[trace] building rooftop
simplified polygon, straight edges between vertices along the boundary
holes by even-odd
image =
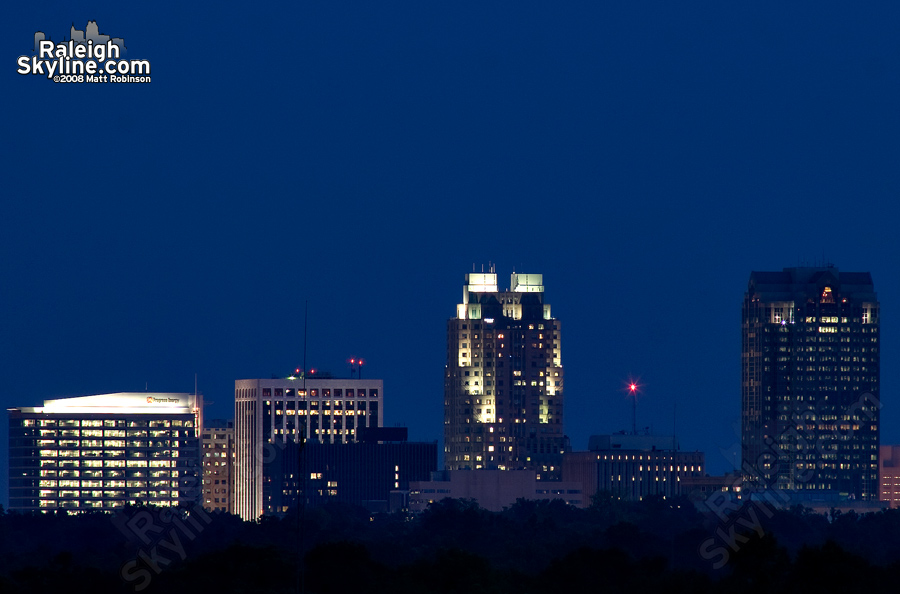
[[[618,450],[640,450],[644,451],[663,450],[670,451],[678,449],[676,437],[669,435],[613,434],[611,435],[590,435],[588,447],[589,451],[596,451],[617,449]]]
[[[190,414],[196,412],[203,397],[188,393],[124,392],[118,393],[86,396],[49,400],[44,400],[44,407],[20,407],[9,409],[25,413],[66,414]]]
[[[751,272],[748,288],[750,293],[775,294],[782,294],[786,298],[789,294],[804,293],[819,290],[825,286],[836,288],[840,287],[842,294],[858,294],[862,297],[869,293],[874,300],[874,284],[870,272],[842,272],[832,265],[821,267],[800,267],[784,268],[781,272],[769,271],[755,271]]]

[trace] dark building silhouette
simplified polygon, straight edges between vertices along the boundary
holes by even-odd
[[[561,500],[570,506],[583,507],[590,501],[583,496],[583,486],[581,482],[547,481],[539,481],[534,470],[485,470],[445,470],[432,473],[430,480],[424,481],[415,481],[410,484],[409,511],[413,513],[423,512],[432,504],[446,498],[475,500],[482,509],[498,512],[513,505],[519,500],[544,501]]]
[[[780,272],[752,272],[744,299],[742,334],[742,451],[745,488],[792,491],[794,499],[843,498],[871,500],[878,498],[880,379],[879,305],[870,272],[841,272],[833,266],[786,268]]]
[[[526,469],[536,470],[539,480],[560,479],[562,454],[570,448],[563,430],[563,370],[561,360],[560,322],[551,316],[550,306],[544,302],[542,276],[537,274],[512,274],[508,291],[498,291],[496,273],[466,274],[462,303],[458,304],[456,317],[448,320],[447,364],[445,371],[445,465],[448,470],[477,469],[507,470]]]
[[[276,448],[274,458],[264,465],[263,486],[264,512],[268,514],[285,512],[298,505],[298,492],[306,492],[306,504],[314,506],[333,501],[362,506],[373,512],[386,512],[406,507],[410,481],[426,481],[437,467],[437,443],[405,442],[405,429],[393,428],[378,428],[366,433],[365,442],[351,443],[322,443],[312,440],[302,444],[290,443],[282,448]],[[401,441],[376,441],[377,438],[388,439],[400,437]]]
[[[408,439],[408,427],[360,427],[357,431],[357,441],[364,443],[391,442],[406,442]]]

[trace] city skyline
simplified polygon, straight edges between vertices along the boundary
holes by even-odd
[[[324,383],[329,385],[346,383],[348,377],[352,377],[354,373],[359,373],[354,371],[355,367],[351,367],[350,359],[344,361],[347,365],[347,372],[343,374],[340,373],[332,374],[325,370],[320,371],[319,373],[324,372],[325,377],[310,379],[311,385],[317,385]],[[298,389],[301,380],[297,379],[291,379],[282,374],[282,378],[276,379],[251,380],[253,386],[257,383],[293,387]],[[621,381],[620,391],[628,396],[624,399],[628,409],[628,419],[630,419],[631,410],[630,387],[632,380]],[[468,282],[473,282],[486,279],[493,279],[492,282],[496,283],[497,274],[473,273],[464,275]],[[740,461],[740,451],[738,448],[736,461],[733,466],[729,465],[722,467],[714,467],[707,471],[713,474],[721,474],[738,468]],[[705,435],[701,434],[687,434],[678,432],[679,441],[685,441],[690,444],[701,443]],[[382,394],[383,380],[371,377],[365,380],[365,384],[375,386],[377,394]],[[528,282],[526,277],[531,277],[534,281],[540,285],[541,293],[543,293],[543,275],[533,275],[522,274],[523,283]],[[386,404],[380,408],[378,415],[384,415],[391,409],[389,397]],[[577,443],[572,446],[573,451],[584,451],[587,445],[585,436],[585,444]],[[624,422],[620,427],[603,427],[611,431],[615,431],[622,430],[627,432],[627,427]],[[724,452],[708,451],[704,452],[713,459],[718,455],[724,457]],[[421,433],[423,428],[413,423],[409,428],[415,433]],[[246,380],[235,380],[232,385],[252,385]],[[681,448],[686,451],[691,450],[699,450],[703,451],[701,447],[690,446]],[[827,270],[837,270],[830,264],[823,267],[818,267],[818,269]],[[428,436],[424,441],[438,440],[440,435]],[[589,430],[588,435],[602,433],[602,430]],[[229,405],[229,411],[234,413],[234,400]],[[657,434],[666,434],[665,429],[653,431]],[[638,419],[645,418],[642,411],[639,408]],[[558,341],[555,346],[557,355],[558,355],[560,346]],[[475,289],[476,291],[487,290],[487,286]],[[640,432],[644,430],[645,426],[639,423]],[[516,281],[516,274],[513,274],[513,285]],[[296,374],[297,369],[286,372]],[[379,403],[383,400],[383,396],[378,396]],[[816,269],[816,267],[806,267],[809,269]],[[882,439],[881,444],[888,443]],[[350,380],[354,383],[360,380]],[[208,418],[208,411],[204,413]],[[333,375],[334,379],[327,377]],[[866,278],[872,278],[869,274]],[[641,386],[642,390],[644,386],[642,382]],[[753,274],[758,275],[761,273],[754,273]],[[538,289],[536,285],[533,289]],[[456,311],[459,312],[459,306]],[[468,279],[476,279],[471,281]],[[446,461],[443,466],[446,466]],[[497,293],[501,295],[504,293]]]
[[[564,322],[565,426],[574,449],[585,449],[588,437],[632,427],[627,380],[638,379],[637,426],[679,435],[682,448],[705,451],[709,473],[728,471],[740,457],[740,305],[749,272],[831,260],[842,269],[871,271],[884,311],[882,443],[900,443],[900,422],[893,403],[900,381],[896,368],[900,283],[895,270],[900,97],[900,6],[881,2],[864,11],[839,6],[763,4],[713,7],[637,4],[547,7],[498,3],[368,5],[317,3],[280,7],[223,2],[214,11],[164,2],[149,10],[102,0],[89,6],[10,6],[3,46],[9,61],[4,97],[0,263],[0,399],[6,407],[37,405],[47,399],[122,391],[193,392],[195,373],[211,419],[231,416],[234,379],[280,375],[303,366],[304,306],[308,301],[307,366],[342,374],[352,356],[366,359],[364,375],[385,381],[385,425],[408,425],[412,441],[436,440],[442,435],[446,320],[454,315],[462,274],[494,263],[499,270],[539,271],[550,289],[553,315]],[[15,74],[15,57],[31,52],[35,30],[57,38],[89,21],[127,41],[129,54],[153,62],[151,85],[64,85]],[[247,25],[274,32],[260,61],[221,34]],[[0,458],[6,459],[7,429],[0,423]],[[216,48],[215,59],[193,52]]]

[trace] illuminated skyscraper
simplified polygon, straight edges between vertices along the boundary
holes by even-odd
[[[742,350],[742,470],[749,487],[785,490],[800,496],[874,500],[878,498],[880,365],[879,305],[870,273],[840,272],[836,267],[785,268],[782,272],[752,272],[743,305]]]
[[[462,303],[458,304],[456,317],[448,320],[448,355],[445,373],[445,464],[448,469],[534,469],[541,479],[560,478],[562,454],[570,447],[563,431],[563,370],[561,360],[560,322],[551,316],[550,305],[545,303],[541,274],[512,274],[509,291],[499,292],[496,273],[466,274]]]

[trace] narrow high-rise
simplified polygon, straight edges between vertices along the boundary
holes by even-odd
[[[445,465],[447,469],[533,469],[540,479],[558,479],[561,473],[562,454],[570,448],[563,432],[563,370],[561,360],[560,322],[551,316],[550,305],[545,303],[541,274],[512,274],[509,290],[498,291],[497,274],[489,272],[466,274],[462,301],[457,307],[457,317],[448,320],[448,355],[445,373]]]
[[[793,497],[878,500],[880,380],[879,305],[870,272],[841,272],[833,266],[786,268],[781,272],[752,272],[743,305],[742,354],[742,470],[747,486],[757,489],[774,489],[790,492]]]

